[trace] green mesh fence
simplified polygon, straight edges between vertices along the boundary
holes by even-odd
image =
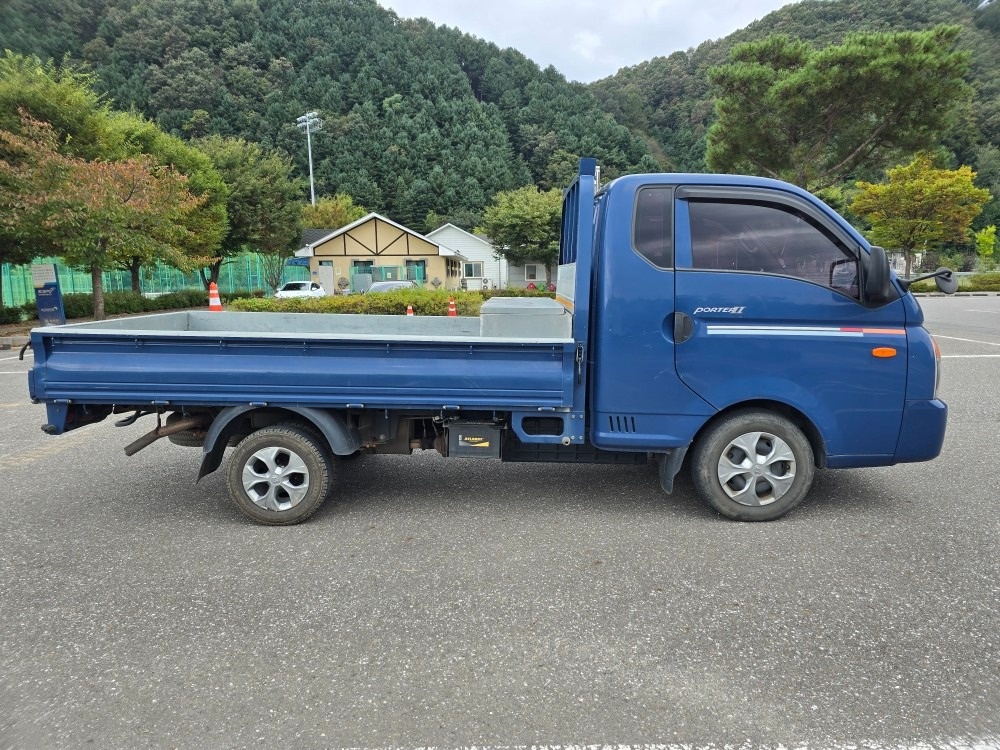
[[[273,291],[265,288],[260,260],[256,253],[248,253],[234,257],[222,267],[218,284],[220,291],[227,294],[242,291],[252,292],[261,291],[266,293]],[[159,264],[142,270],[141,289],[143,293],[157,294],[186,289],[200,289],[204,287],[198,273],[184,274],[176,269]],[[35,301],[30,265],[13,266],[3,263],[0,267],[0,282],[2,289],[3,306],[12,307]],[[58,258],[36,258],[33,263],[56,263],[62,294],[89,293],[93,290],[90,273],[68,267]],[[124,271],[108,271],[103,274],[104,291],[126,291],[131,289],[131,275]],[[308,279],[310,270],[306,267],[285,265],[282,282]]]

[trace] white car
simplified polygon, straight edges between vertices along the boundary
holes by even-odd
[[[322,297],[326,296],[326,292],[320,284],[316,282],[306,281],[292,281],[286,283],[277,290],[274,298],[281,299],[308,297]]]

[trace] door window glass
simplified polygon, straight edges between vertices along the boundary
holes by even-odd
[[[776,274],[798,278],[830,288],[859,300],[858,265],[857,257],[826,229],[799,211],[782,205],[748,202],[690,200],[689,207],[691,228],[692,264],[695,269],[741,271]]]

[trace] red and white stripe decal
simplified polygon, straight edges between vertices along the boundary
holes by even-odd
[[[817,336],[836,337],[863,337],[867,335],[884,335],[905,336],[905,329],[891,328],[793,326],[716,325],[708,325],[707,330],[707,335],[750,336],[806,336],[813,337]]]

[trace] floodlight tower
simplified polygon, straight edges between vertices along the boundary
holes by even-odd
[[[311,204],[315,206],[315,196],[311,142],[311,133],[320,131],[322,127],[322,122],[319,118],[317,112],[311,111],[296,119],[297,127],[305,129],[307,136],[307,142],[309,165]]]

